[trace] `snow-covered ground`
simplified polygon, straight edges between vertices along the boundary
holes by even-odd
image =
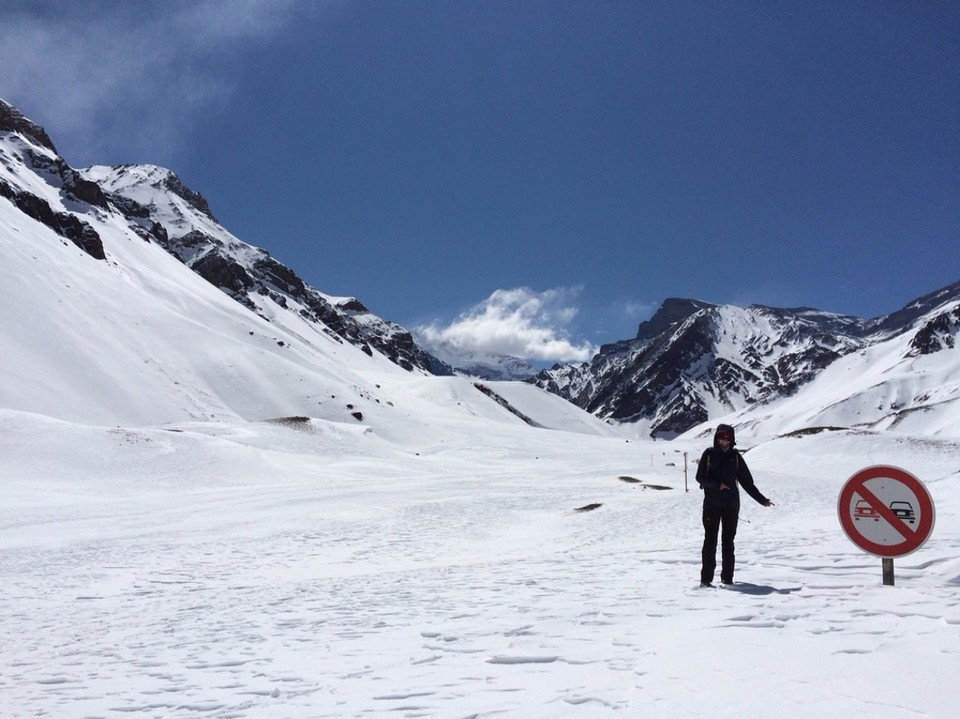
[[[760,488],[778,504],[764,509],[744,496],[735,588],[698,589],[700,491],[684,492],[683,451],[698,457],[701,446],[543,429],[472,415],[472,424],[448,422],[429,437],[386,439],[387,430],[320,420],[242,423],[193,423],[150,428],[95,427],[3,410],[0,414],[0,574],[0,693],[4,717],[604,717],[830,716],[886,718],[955,717],[960,649],[960,446],[947,440],[912,440],[904,436],[834,432],[766,441],[746,452]],[[896,587],[881,586],[881,559],[862,553],[842,533],[835,510],[840,487],[850,475],[871,463],[904,466],[923,480],[936,501],[937,522],[928,544],[896,563]]]

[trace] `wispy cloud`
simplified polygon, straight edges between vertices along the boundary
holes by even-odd
[[[79,165],[95,161],[122,161],[126,158],[100,155],[118,152],[148,152],[151,156],[172,154],[182,142],[191,116],[224,102],[236,87],[231,75],[235,54],[256,48],[256,42],[273,39],[293,20],[297,4],[289,0],[207,0],[200,2],[167,1],[163,3],[67,2],[24,3],[4,11],[0,39],[0,95],[46,127],[68,160]]]
[[[581,291],[579,288],[563,288],[537,292],[528,288],[496,290],[483,302],[469,309],[449,324],[435,323],[419,327],[414,331],[428,343],[451,345],[461,351],[490,352],[500,353],[538,361],[583,361],[593,356],[596,348],[587,342],[578,342],[570,338],[568,328],[578,313],[576,302]]]
[[[650,318],[659,305],[653,303],[634,300],[625,300],[620,303],[616,303],[614,306],[616,314],[626,318],[631,322],[637,324],[641,321]]]

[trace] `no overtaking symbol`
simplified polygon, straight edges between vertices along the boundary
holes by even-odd
[[[934,507],[932,499],[924,486],[916,477],[900,468],[888,466],[872,466],[859,471],[850,478],[842,488],[838,503],[838,512],[841,524],[848,537],[860,548],[872,554],[885,558],[901,557],[919,549],[929,536],[934,525]]]

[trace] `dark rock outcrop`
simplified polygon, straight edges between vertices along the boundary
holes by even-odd
[[[47,201],[24,191],[18,191],[0,179],[0,196],[7,198],[22,212],[71,242],[95,259],[104,260],[105,254],[101,237],[92,226],[72,213],[54,211]]]

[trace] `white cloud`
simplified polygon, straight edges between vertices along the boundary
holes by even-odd
[[[207,0],[203,2],[125,3],[26,3],[16,10],[5,10],[0,35],[0,95],[45,127],[72,164],[95,162],[122,162],[127,158],[101,155],[111,152],[148,153],[153,156],[175,152],[185,136],[190,116],[223,102],[232,92],[236,82],[231,77],[232,55],[253,49],[255,41],[274,38],[293,20],[295,4],[288,0]]]
[[[657,308],[657,304],[632,300],[625,300],[623,304],[618,306],[618,314],[619,314],[637,323],[645,319],[650,318]]]
[[[595,355],[596,347],[586,342],[578,343],[570,339],[567,328],[579,311],[574,303],[580,293],[578,288],[556,289],[539,292],[526,288],[496,290],[483,302],[465,312],[448,325],[433,324],[416,328],[415,332],[429,344],[447,344],[463,351],[506,354],[530,360],[545,361],[584,361]]]

